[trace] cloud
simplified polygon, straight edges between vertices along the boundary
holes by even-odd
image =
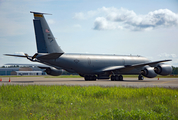
[[[79,13],[75,13],[74,17],[73,18],[75,19],[82,20],[86,19],[86,16],[85,18],[84,13],[80,12]]]
[[[158,55],[160,58],[177,58],[177,55],[175,54],[162,53]]]
[[[174,67],[178,67],[178,59],[177,59],[173,60],[172,66],[173,65]]]
[[[74,17],[72,18],[80,20],[85,20],[90,18],[93,17],[99,13],[99,11],[88,11],[87,13],[79,12],[80,13],[75,13]]]
[[[83,27],[79,24],[76,24],[72,26],[76,28],[80,28]]]
[[[15,52],[14,55],[24,55],[24,52]]]
[[[1,17],[0,22],[0,30],[1,36],[9,36],[20,35],[25,34],[26,31],[28,27],[27,26],[28,20],[27,22],[28,16],[26,13],[27,9],[25,4],[24,6],[24,1],[23,1],[19,3],[19,1],[2,1],[0,4],[0,13]],[[23,5],[21,5],[22,3]]]
[[[166,53],[162,53],[158,55],[159,58],[163,60],[164,59],[171,59],[172,61],[168,64],[171,64],[173,66],[178,67],[178,56],[176,54],[172,53],[170,54]]]
[[[98,17],[98,19],[97,17],[94,23],[94,29],[99,30],[110,30],[119,29],[123,29],[123,27],[118,25],[118,23],[112,22],[107,21],[106,18],[102,17]]]
[[[46,21],[49,23],[47,24],[54,24],[56,22],[54,20],[50,19]]]
[[[119,26],[119,29],[127,29],[135,31],[140,31],[145,30],[143,31],[151,30],[155,28],[164,27],[169,27],[178,25],[178,14],[175,13],[168,9],[161,9],[149,12],[148,14],[142,15],[137,14],[132,10],[130,10],[123,8],[118,9],[114,7],[106,8],[107,7],[104,7],[100,8],[95,11],[90,11],[85,13],[81,12],[80,13],[76,13],[74,17],[75,18],[82,20],[85,20],[89,18],[95,17],[94,25],[94,29],[97,30],[105,30],[109,29],[109,30],[118,28]],[[104,27],[107,26],[109,27]]]

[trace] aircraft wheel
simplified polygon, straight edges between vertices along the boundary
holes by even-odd
[[[95,81],[96,81],[96,76],[94,76],[96,75],[92,76],[92,80]]]
[[[97,78],[95,74],[94,76],[94,80],[96,81],[96,77]]]
[[[119,77],[120,82],[121,81],[123,81],[123,76],[121,74]]]
[[[143,80],[145,78],[141,75],[139,75],[138,78],[138,80]]]
[[[118,81],[120,80],[120,77],[117,75],[115,75],[115,80]]]
[[[84,78],[85,78],[85,81],[89,81],[89,76],[86,75]]]
[[[115,76],[112,75],[111,77],[111,81],[115,81]]]
[[[93,76],[89,76],[89,81],[93,80]]]
[[[94,75],[95,76],[89,75],[87,75],[83,78],[85,78],[85,81],[96,81],[96,76]]]

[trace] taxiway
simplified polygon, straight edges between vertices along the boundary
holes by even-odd
[[[160,79],[156,78],[150,79],[146,78],[143,80],[137,80],[137,78],[124,78],[124,81],[114,81],[106,80],[88,81],[84,81],[84,79],[82,78],[55,78],[37,77],[14,77],[10,78],[10,83],[8,77],[4,77],[0,83],[0,85],[18,85],[16,84],[23,85],[66,85],[70,86],[74,85],[85,86],[89,86],[93,85],[98,86],[115,86],[132,87],[156,87],[173,88],[178,88],[178,78],[158,78]]]

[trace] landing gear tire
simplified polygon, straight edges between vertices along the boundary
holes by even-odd
[[[138,80],[144,80],[144,77],[141,75],[139,75],[138,78]]]
[[[111,77],[111,81],[123,81],[123,76],[121,75],[117,76],[119,75],[114,75],[116,76],[112,75]]]
[[[112,75],[111,77],[111,81],[115,81],[115,76]]]
[[[96,81],[96,76],[94,75],[85,75],[84,79],[86,80],[84,81]]]
[[[115,81],[119,81],[119,76],[117,74],[115,77]]]
[[[86,82],[87,81],[89,80],[89,76],[85,76],[84,78]]]
[[[121,74],[119,77],[120,82],[121,81],[123,81],[123,76]]]
[[[94,76],[96,75],[92,76],[92,80],[95,81],[96,81],[96,76]]]

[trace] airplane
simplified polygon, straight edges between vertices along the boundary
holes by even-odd
[[[118,55],[112,54],[114,55],[92,54],[83,54],[69,53],[65,53],[58,45],[45,19],[44,15],[50,15],[46,13],[34,12],[30,11],[30,13],[33,13],[34,17],[33,21],[37,47],[37,53],[32,56],[27,55],[29,54],[19,55],[5,54],[3,55],[10,56],[21,57],[25,57],[29,60],[33,62],[38,62],[52,67],[45,68],[49,71],[49,75],[57,75],[57,71],[61,71],[61,69],[63,69],[69,72],[76,73],[77,73],[81,76],[84,77],[85,81],[96,81],[96,79],[111,79],[111,81],[123,81],[123,75],[138,75],[138,80],[143,80],[145,76],[146,77],[149,78],[153,78],[157,76],[157,74],[162,75],[167,75],[171,74],[173,68],[169,65],[164,63],[164,62],[173,61],[169,59],[167,60],[153,61],[153,62],[146,58],[141,56],[127,55]]]

